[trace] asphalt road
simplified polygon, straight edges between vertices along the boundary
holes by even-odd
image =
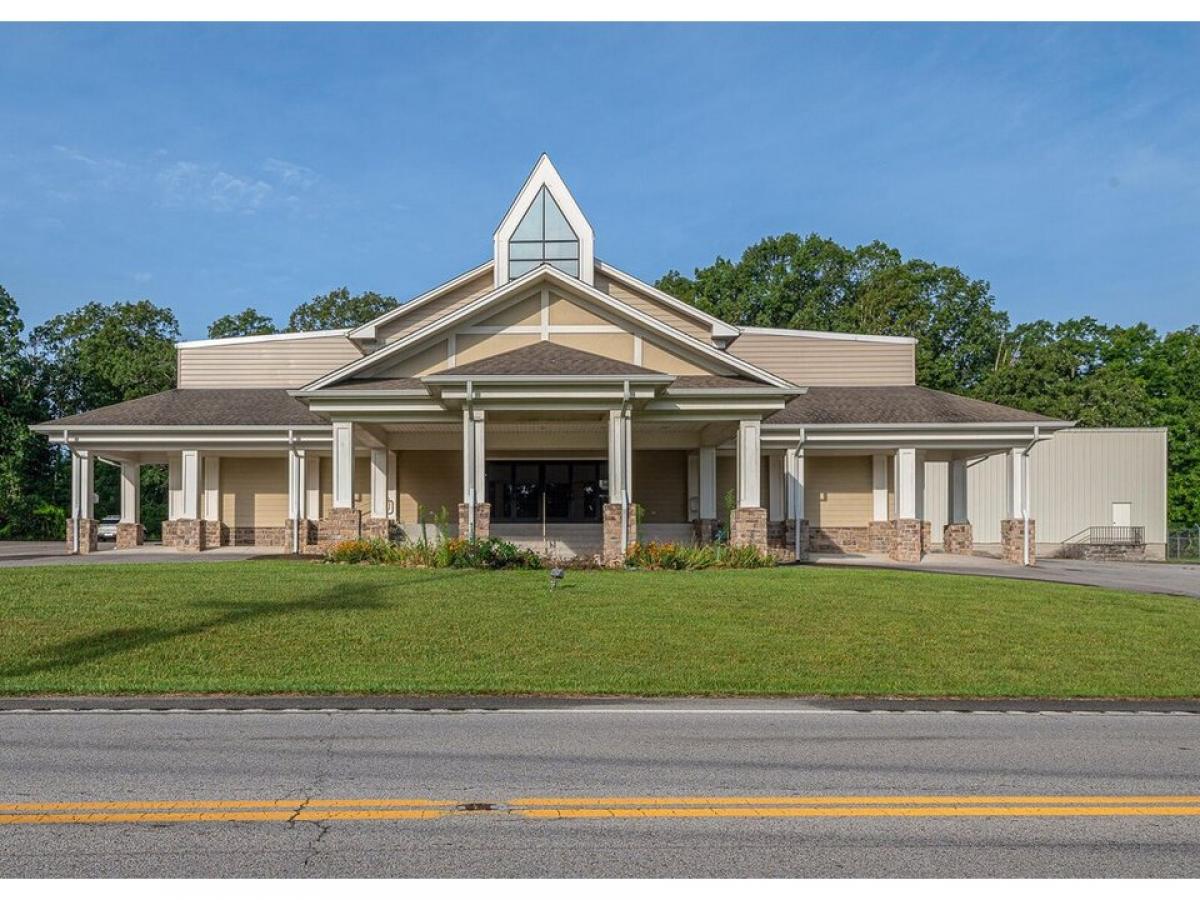
[[[670,702],[474,712],[0,712],[0,876],[1192,876],[1200,876],[1200,714],[844,712],[788,702]]]

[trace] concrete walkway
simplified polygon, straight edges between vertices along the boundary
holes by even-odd
[[[1185,596],[1200,598],[1200,565],[1188,564],[1083,561],[1060,559],[1040,559],[1033,568],[1015,565],[984,555],[966,556],[932,553],[920,563],[898,563],[883,555],[865,554],[813,554],[811,560],[820,565],[860,566],[953,574],[976,575],[1066,583],[1114,589]]]
[[[112,542],[101,542],[99,552],[83,555],[68,554],[63,541],[0,541],[0,568],[51,565],[77,565],[127,563],[172,563],[202,561],[209,562],[234,561],[282,555],[281,549],[276,547],[228,547],[197,553],[183,552],[156,544],[149,544],[135,550],[116,550]]]

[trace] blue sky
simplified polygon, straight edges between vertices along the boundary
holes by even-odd
[[[814,231],[851,245],[877,239],[991,282],[1000,306],[1020,320],[1091,315],[1116,323],[1143,319],[1165,330],[1200,319],[1200,28],[1192,26],[454,25],[1,26],[0,34],[0,282],[19,300],[27,326],[90,300],[151,299],[176,310],[185,337],[201,337],[213,317],[252,305],[283,320],[295,304],[342,284],[408,298],[488,258],[492,231],[541,150],[549,151],[595,228],[598,255],[649,281],[671,268],[687,272],[773,233]]]

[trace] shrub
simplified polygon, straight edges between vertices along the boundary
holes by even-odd
[[[670,543],[647,542],[632,544],[626,556],[626,567],[651,570],[695,570],[715,568],[725,569],[770,567],[776,564],[774,558],[752,546],[735,547],[719,544],[692,546]]]
[[[424,540],[408,544],[395,544],[377,538],[366,540],[347,540],[334,545],[325,553],[325,561],[333,563],[387,565],[394,565],[410,568],[436,568],[541,569],[541,561],[532,551],[519,548],[509,542],[496,538],[478,540],[448,539],[436,543]]]

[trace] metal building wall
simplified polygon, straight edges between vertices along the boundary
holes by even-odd
[[[1077,429],[1064,430],[1033,448],[1030,471],[1031,515],[1037,522],[1038,544],[1059,544],[1092,525],[1112,524],[1112,503],[1126,501],[1132,504],[1131,524],[1145,526],[1147,544],[1166,544],[1166,520],[1167,435],[1163,428]],[[1005,456],[997,455],[974,463],[968,470],[968,508],[976,544],[999,544],[999,523],[1005,511]],[[934,542],[939,542],[948,511],[948,463],[926,462],[925,516],[932,522]]]

